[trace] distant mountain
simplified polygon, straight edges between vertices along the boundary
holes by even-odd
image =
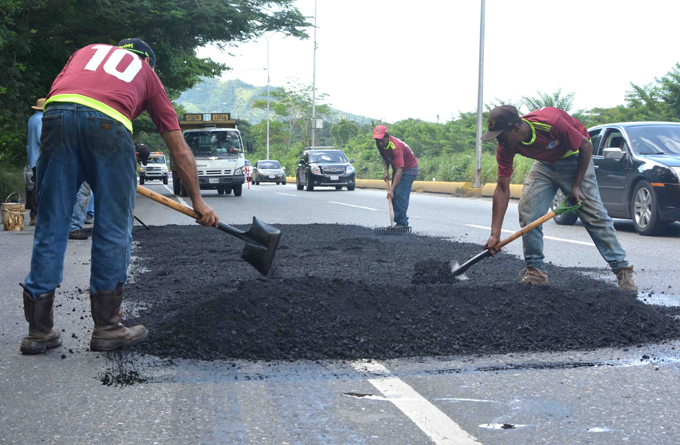
[[[267,119],[267,110],[251,109],[250,105],[253,100],[267,100],[267,86],[256,86],[235,80],[224,81],[217,79],[205,79],[202,83],[198,84],[193,88],[182,93],[180,97],[173,102],[183,106],[189,112],[195,113],[200,112],[229,112],[233,118],[248,120],[253,125]],[[353,121],[359,124],[369,123],[372,119],[368,117],[339,110],[333,108],[333,120],[345,119]],[[270,92],[278,87],[270,85]]]

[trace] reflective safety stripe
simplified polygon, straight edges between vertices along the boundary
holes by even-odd
[[[536,139],[537,135],[536,136],[536,131],[534,127],[533,123],[525,119],[521,119],[525,122],[530,126],[532,133],[532,137],[530,141],[528,142],[520,141],[525,145],[530,145],[534,143]]]
[[[49,98],[45,103],[44,109],[50,102],[62,102],[75,103],[89,107],[103,113],[120,122],[132,133],[133,131],[132,123],[128,118],[118,111],[111,107],[97,100],[78,94],[61,94]]]
[[[561,159],[562,159],[566,158],[575,154],[578,154],[578,151],[574,151],[570,150],[563,155]]]

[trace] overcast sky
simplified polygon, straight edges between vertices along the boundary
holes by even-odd
[[[475,111],[477,100],[480,10],[482,0],[318,0],[317,23],[316,85],[318,92],[328,94],[327,102],[340,110],[393,122],[408,118],[418,118],[432,122],[452,120],[461,112]],[[622,104],[630,83],[647,84],[669,71],[680,58],[678,28],[679,0],[571,0],[567,2],[516,0],[487,0],[484,69],[484,103],[497,99],[517,101],[524,95],[534,96],[537,90],[551,93],[562,87],[563,92],[575,92],[575,108],[607,107]],[[283,86],[291,76],[311,85],[313,74],[313,28],[309,28],[309,40],[302,41],[277,33],[270,36],[270,85]],[[224,63],[234,70],[225,73],[222,79],[238,79],[254,85],[267,85],[266,71],[250,69],[267,67],[267,41],[263,38],[224,52],[211,48],[202,49],[198,54]],[[297,0],[296,5],[304,15],[314,16],[314,0]]]

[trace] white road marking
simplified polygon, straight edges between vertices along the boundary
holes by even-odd
[[[544,235],[543,238],[553,240],[572,243],[577,244],[595,247],[595,244],[591,242],[585,242],[555,237],[549,236]],[[482,229],[491,230],[491,227],[487,227],[478,225],[470,224],[465,224],[465,226]],[[502,229],[502,232],[515,233],[515,231],[504,229]]]
[[[354,205],[345,203],[329,201],[329,203],[335,204],[348,206],[358,208],[375,211],[379,210],[378,209],[367,207]]]
[[[450,418],[418,393],[410,386],[397,377],[393,376],[387,368],[374,361],[357,361],[350,363],[354,369],[363,374],[367,374],[367,380],[422,430],[435,444],[460,445],[475,444],[479,443]]]
[[[277,195],[281,195],[293,197],[300,197],[297,195],[284,193],[275,192]]]
[[[187,207],[191,207],[184,201],[182,197],[175,195],[174,195],[174,191],[167,186],[168,185],[163,185],[167,190],[176,197],[181,204]]]

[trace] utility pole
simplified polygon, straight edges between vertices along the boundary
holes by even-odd
[[[312,91],[313,95],[312,106],[312,114],[311,145],[312,147],[316,146],[315,143],[316,115],[315,112],[315,96],[316,90],[315,83],[316,61],[316,57],[317,43],[316,39],[317,25],[317,0],[315,0],[314,30],[314,40],[313,63],[313,80]]]
[[[479,53],[479,64],[478,87],[477,114],[476,143],[475,181],[473,187],[477,188],[482,186],[481,183],[481,169],[482,147],[482,143],[481,139],[482,133],[483,107],[483,81],[484,59],[484,44],[485,22],[485,0],[481,0],[480,38]]]

